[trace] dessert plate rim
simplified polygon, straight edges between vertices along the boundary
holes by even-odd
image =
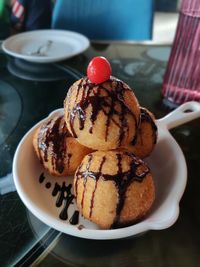
[[[27,143],[30,151],[30,141],[34,131],[37,127],[47,119],[63,112],[63,108],[50,112],[49,116],[39,122],[28,131],[22,139],[18,146],[14,156],[13,165],[13,173],[14,181],[18,194],[25,205],[36,217],[46,224],[62,232],[73,236],[90,239],[114,239],[123,238],[140,234],[149,230],[159,230],[167,228],[174,224],[178,217],[179,213],[179,202],[184,192],[187,179],[187,170],[184,156],[178,144],[165,127],[163,127],[163,123],[157,123],[159,132],[161,132],[162,137],[167,138],[171,142],[173,151],[177,154],[179,171],[176,183],[179,187],[173,188],[170,194],[172,195],[167,198],[168,203],[166,207],[170,208],[169,216],[163,218],[161,213],[160,219],[156,219],[150,214],[145,219],[140,222],[130,226],[122,228],[105,230],[99,229],[90,229],[84,228],[80,229],[79,227],[71,225],[67,222],[60,220],[58,216],[53,216],[42,208],[42,206],[30,196],[30,192],[24,188],[25,181],[23,175],[20,174],[20,158],[24,153],[28,153],[27,149]],[[34,153],[33,148],[30,153]],[[163,207],[159,207],[163,211]],[[39,160],[37,165],[40,165]],[[27,167],[31,170],[30,166]],[[40,201],[43,201],[41,197]],[[161,204],[165,205],[166,203]]]

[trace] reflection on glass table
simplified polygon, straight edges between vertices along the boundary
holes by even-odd
[[[119,240],[100,241],[81,239],[60,233],[50,228],[33,216],[24,206],[16,192],[5,192],[5,185],[8,181],[7,191],[14,190],[11,177],[13,156],[18,143],[26,132],[41,119],[45,117],[53,110],[62,107],[67,88],[78,78],[77,73],[72,71],[56,80],[52,81],[41,81],[35,75],[33,80],[17,76],[17,73],[12,73],[6,68],[11,59],[1,52],[0,57],[0,137],[0,178],[1,182],[0,205],[1,209],[0,218],[0,244],[1,266],[10,266],[15,262],[27,262],[27,258],[37,266],[138,266],[197,266],[200,260],[199,251],[200,242],[198,237],[199,229],[199,178],[197,180],[199,157],[198,149],[199,145],[199,119],[170,131],[181,147],[186,158],[188,169],[188,183],[183,197],[180,204],[180,215],[178,221],[171,228],[161,231],[150,231],[140,236]],[[164,105],[161,93],[161,86],[170,50],[170,47],[126,45],[115,44],[107,46],[94,45],[82,54],[66,61],[66,65],[84,74],[88,63],[91,58],[98,54],[105,56],[110,60],[113,70],[113,75],[120,78],[129,84],[134,90],[141,105],[146,107],[154,113],[157,118],[162,118],[170,109]],[[34,257],[28,257],[34,252]]]

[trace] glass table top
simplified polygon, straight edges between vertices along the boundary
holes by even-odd
[[[200,184],[198,167],[200,160],[199,150],[200,144],[199,138],[200,128],[199,119],[183,125],[171,131],[182,149],[186,158],[188,169],[188,183],[183,197],[180,204],[180,215],[177,221],[171,228],[160,231],[150,231],[139,236],[118,240],[99,241],[82,239],[63,234],[45,225],[27,210],[15,190],[12,178],[12,159],[17,146],[24,134],[37,122],[48,115],[52,110],[62,107],[64,98],[70,85],[82,75],[85,75],[87,64],[93,56],[100,55],[107,57],[112,65],[113,75],[123,80],[133,88],[141,106],[145,106],[155,114],[156,118],[160,118],[169,112],[170,108],[164,105],[161,92],[162,81],[170,51],[170,47],[164,46],[145,46],[121,44],[103,45],[96,44],[80,55],[72,58],[53,67],[57,69],[59,75],[49,80],[47,75],[45,81],[40,79],[43,72],[34,73],[33,78],[24,77],[18,75],[18,71],[14,73],[8,70],[12,60],[1,51],[0,56],[0,227],[0,266],[47,266],[182,266],[198,266],[200,262],[200,241],[199,237],[200,231],[200,211],[199,192]]]

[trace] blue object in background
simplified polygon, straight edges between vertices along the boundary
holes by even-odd
[[[85,35],[92,40],[129,40],[127,41],[136,40],[147,40],[151,39],[152,33],[153,11],[153,0],[77,0],[56,0],[53,12],[52,23],[52,28],[57,29],[63,29],[76,31]]]

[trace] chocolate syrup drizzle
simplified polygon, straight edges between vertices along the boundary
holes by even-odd
[[[66,124],[63,118],[63,115],[62,115],[55,119],[50,119],[47,123],[43,124],[39,132],[38,137],[38,145],[41,164],[43,161],[48,162],[48,154],[51,153],[51,163],[54,169],[60,173],[62,173],[64,169],[64,160],[67,152],[66,141],[66,137],[69,137],[70,135],[67,129]],[[71,154],[68,154],[68,165],[71,157]],[[45,153],[43,158],[41,152]]]
[[[39,183],[43,183],[43,182],[45,179],[44,173],[40,173],[42,174],[39,176]]]
[[[74,198],[74,196],[71,192],[72,184],[70,184],[67,186],[66,187],[65,182],[63,182],[61,187],[58,183],[55,183],[55,184],[54,188],[52,192],[52,196],[57,196],[56,205],[56,207],[60,207],[64,205],[64,207],[61,212],[59,216],[59,218],[63,220],[67,220],[68,218],[68,210],[69,206],[72,202]]]
[[[154,121],[145,108],[141,107],[140,108],[140,124],[145,121],[151,124],[152,130],[152,136],[153,144],[156,144],[157,140],[157,127]],[[134,146],[136,144],[137,140],[137,134],[130,143]],[[137,129],[140,130],[140,127]]]
[[[77,188],[79,179],[83,179],[84,186],[84,190],[82,196],[81,205],[83,209],[85,189],[86,187],[87,178],[90,177],[95,180],[95,185],[94,190],[92,194],[90,208],[90,217],[92,216],[92,212],[94,205],[94,199],[98,181],[100,177],[106,181],[112,181],[114,182],[118,192],[118,202],[116,208],[116,215],[113,223],[111,228],[118,228],[119,224],[120,215],[124,205],[125,199],[125,195],[128,187],[132,181],[142,182],[145,176],[149,173],[149,169],[147,165],[140,159],[136,157],[132,153],[126,152],[124,153],[131,158],[130,166],[130,170],[123,172],[122,167],[122,153],[116,153],[117,161],[117,172],[115,175],[105,174],[102,171],[103,166],[106,161],[106,157],[104,156],[101,161],[99,167],[98,171],[94,172],[90,170],[91,162],[92,162],[93,154],[89,154],[88,164],[86,166],[85,170],[82,170],[82,165],[78,168],[76,173],[75,192],[77,198],[78,191]],[[140,167],[142,164],[144,167],[141,171]]]
[[[150,123],[153,131],[152,131],[153,143],[156,144],[157,140],[157,127],[154,121],[150,115],[148,113],[146,109],[141,107],[140,109],[141,111],[141,121],[146,121]]]
[[[56,182],[54,185],[52,192],[52,196],[55,197],[57,196],[56,203],[56,207],[60,208],[58,207],[64,206],[62,210],[59,215],[59,218],[63,220],[67,220],[68,218],[68,209],[71,203],[72,205],[74,197],[74,196],[71,191],[72,185],[73,184],[69,184],[67,187],[63,181],[62,185],[60,185]],[[79,223],[79,211],[75,210],[70,219],[69,218],[69,223],[73,225],[75,225]],[[39,183],[41,183],[41,184],[45,181],[46,177],[45,178],[44,173],[42,173],[39,177]],[[50,189],[52,184],[49,182],[48,181],[45,185],[46,189]]]
[[[125,133],[129,131],[129,127],[127,121],[127,114],[129,114],[134,118],[135,122],[135,127],[137,130],[137,119],[135,115],[127,106],[124,99],[124,92],[132,90],[127,86],[125,86],[123,82],[119,80],[112,77],[107,81],[115,88],[107,89],[104,83],[96,85],[90,82],[88,78],[84,76],[80,81],[77,88],[77,92],[75,102],[75,106],[69,112],[68,118],[70,123],[70,127],[73,137],[77,138],[76,132],[74,128],[74,121],[77,116],[79,123],[79,129],[83,130],[85,126],[86,115],[86,111],[89,106],[91,106],[91,113],[90,117],[91,125],[89,131],[91,133],[93,133],[93,127],[97,118],[99,113],[102,112],[107,116],[106,125],[105,123],[106,128],[105,135],[105,141],[107,141],[108,134],[111,121],[119,128],[119,132],[118,145],[120,146],[124,138]],[[116,121],[112,115],[117,115],[120,121]]]
[[[69,221],[71,223],[69,224],[76,225],[79,223],[79,211],[77,210],[75,210],[72,216]]]

